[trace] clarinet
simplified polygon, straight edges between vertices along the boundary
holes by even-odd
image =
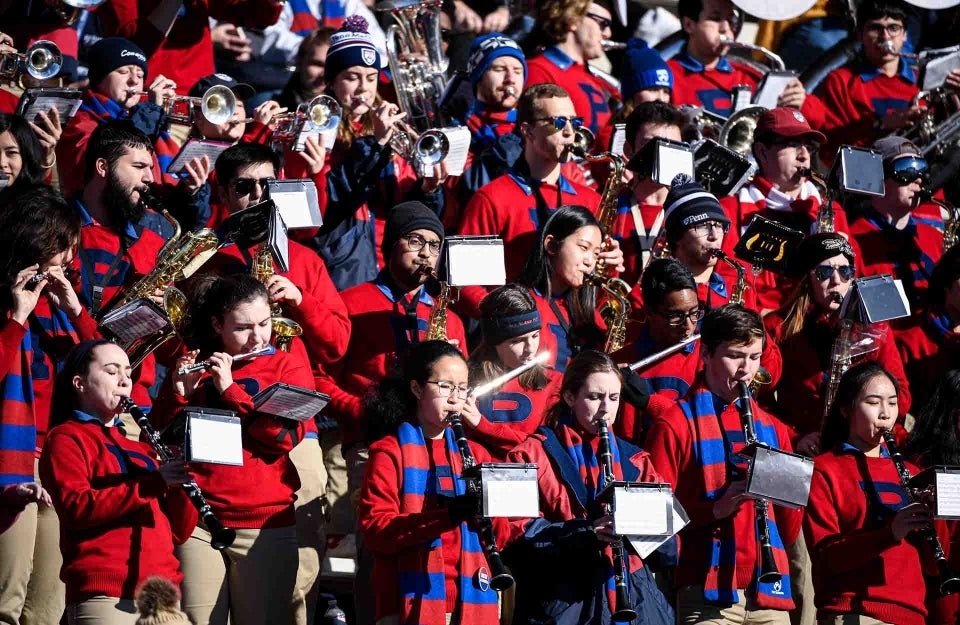
[[[940,582],[939,588],[941,595],[948,595],[960,591],[960,578],[951,569],[942,547],[941,543],[932,525],[920,530],[921,535],[929,545],[937,565]],[[891,459],[896,467],[902,487],[912,503],[919,501],[916,496],[915,491],[909,484],[912,476],[905,464],[904,459],[897,445],[892,430],[882,430],[882,436]]]
[[[631,606],[629,583],[629,565],[626,551],[622,537],[618,536],[611,546],[613,561],[613,569],[615,588],[615,604],[612,617],[614,621],[632,621],[637,618],[637,613]],[[611,437],[608,426],[603,419],[598,419],[599,434],[598,451],[598,460],[600,464],[600,470],[605,485],[609,485],[616,480],[613,469],[613,463]],[[608,502],[602,504],[604,514],[612,514],[612,504]]]
[[[754,502],[761,552],[761,569],[757,581],[764,583],[774,583],[783,578],[776,565],[770,534],[768,511],[768,503],[766,499],[758,498]],[[753,420],[750,389],[747,383],[739,382],[739,409],[741,424],[743,429],[747,447],[758,443]]]
[[[231,528],[225,527],[215,514],[203,495],[199,486],[192,478],[191,481],[183,484],[183,488],[191,502],[197,509],[204,524],[211,533],[211,546],[217,550],[222,550],[230,546],[236,538],[236,531]],[[176,458],[170,449],[161,439],[160,435],[134,401],[128,397],[120,399],[120,409],[132,415],[154,449],[161,463],[168,462]]]
[[[490,587],[498,591],[504,591],[514,586],[515,581],[512,575],[506,570],[493,530],[492,519],[478,515],[479,535],[484,552],[491,571]],[[453,413],[448,416],[448,424],[454,434],[461,457],[464,471],[477,465],[467,440],[460,413]],[[467,487],[471,493],[479,493],[480,486],[475,479],[467,479]]]

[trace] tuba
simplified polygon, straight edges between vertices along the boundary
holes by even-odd
[[[405,121],[419,133],[439,125],[441,113],[440,100],[447,83],[446,72],[449,62],[442,50],[440,23],[442,0],[384,0],[375,4],[375,10],[389,12],[395,22],[386,30],[386,41],[388,61],[400,109],[408,114]]]
[[[718,143],[744,156],[749,155],[754,141],[754,135],[759,119],[767,109],[760,106],[749,106],[733,113],[723,124],[719,131]]]
[[[62,67],[63,57],[59,47],[51,41],[45,40],[38,40],[27,49],[24,53],[8,52],[0,56],[0,80],[12,82],[17,82],[23,71],[36,80],[46,80],[57,75]]]
[[[425,340],[435,340],[448,341],[447,328],[447,310],[448,306],[451,301],[451,289],[447,282],[440,279],[435,268],[427,266],[423,266],[423,272],[439,283],[440,288],[440,292],[434,303],[427,326]]]
[[[302,327],[294,321],[282,315],[282,308],[280,302],[273,302],[271,306],[271,324],[277,349],[286,352],[290,351],[294,337],[300,336],[303,331]],[[268,242],[263,242],[258,245],[251,267],[251,275],[266,286],[274,274],[273,261]]]

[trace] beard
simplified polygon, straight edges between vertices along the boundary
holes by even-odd
[[[103,200],[111,225],[123,228],[128,223],[136,224],[141,220],[145,212],[144,193],[144,188],[138,187],[125,188],[123,184],[112,169],[108,174],[106,186],[104,190]],[[131,197],[134,190],[140,191],[140,199],[136,202],[131,201]]]

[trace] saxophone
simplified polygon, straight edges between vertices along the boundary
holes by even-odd
[[[807,178],[814,184],[824,190],[824,194],[821,200],[817,215],[815,226],[815,233],[832,233],[836,232],[835,225],[835,214],[829,186],[824,178],[811,168],[807,168],[801,174]]]
[[[932,191],[924,188],[919,193],[921,201],[928,201],[934,203],[945,213],[942,251],[945,253],[958,242],[958,235],[960,235],[960,209],[945,201],[935,198]]]
[[[617,351],[623,347],[626,337],[626,329],[631,310],[629,302],[616,286],[611,284],[615,281],[625,284],[622,280],[611,278],[604,279],[597,275],[584,273],[585,281],[602,290],[609,296],[601,307],[600,312],[607,326],[607,331],[604,352],[610,354]]]
[[[439,283],[440,288],[440,292],[434,303],[429,319],[425,336],[425,340],[433,340],[448,341],[447,328],[447,309],[451,299],[451,290],[447,282],[440,279],[435,268],[427,266],[423,266],[423,272]]]
[[[277,349],[286,352],[290,351],[294,337],[300,336],[303,331],[302,327],[294,321],[284,316],[280,302],[275,302],[271,305],[271,324]],[[267,242],[263,242],[258,245],[251,267],[251,275],[263,284],[267,284],[274,274],[273,259]]]

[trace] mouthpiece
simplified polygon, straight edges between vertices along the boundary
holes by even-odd
[[[895,45],[892,40],[885,40],[879,43],[879,47],[885,52],[892,54],[896,54]]]
[[[843,298],[843,297],[839,292],[835,292],[831,294],[831,300],[833,303],[842,304]]]
[[[710,255],[721,260],[729,258],[727,254],[726,254],[722,249],[719,248],[710,250]]]
[[[504,89],[504,91],[505,95],[509,97],[514,97],[516,96],[516,92],[514,88],[509,86]]]

